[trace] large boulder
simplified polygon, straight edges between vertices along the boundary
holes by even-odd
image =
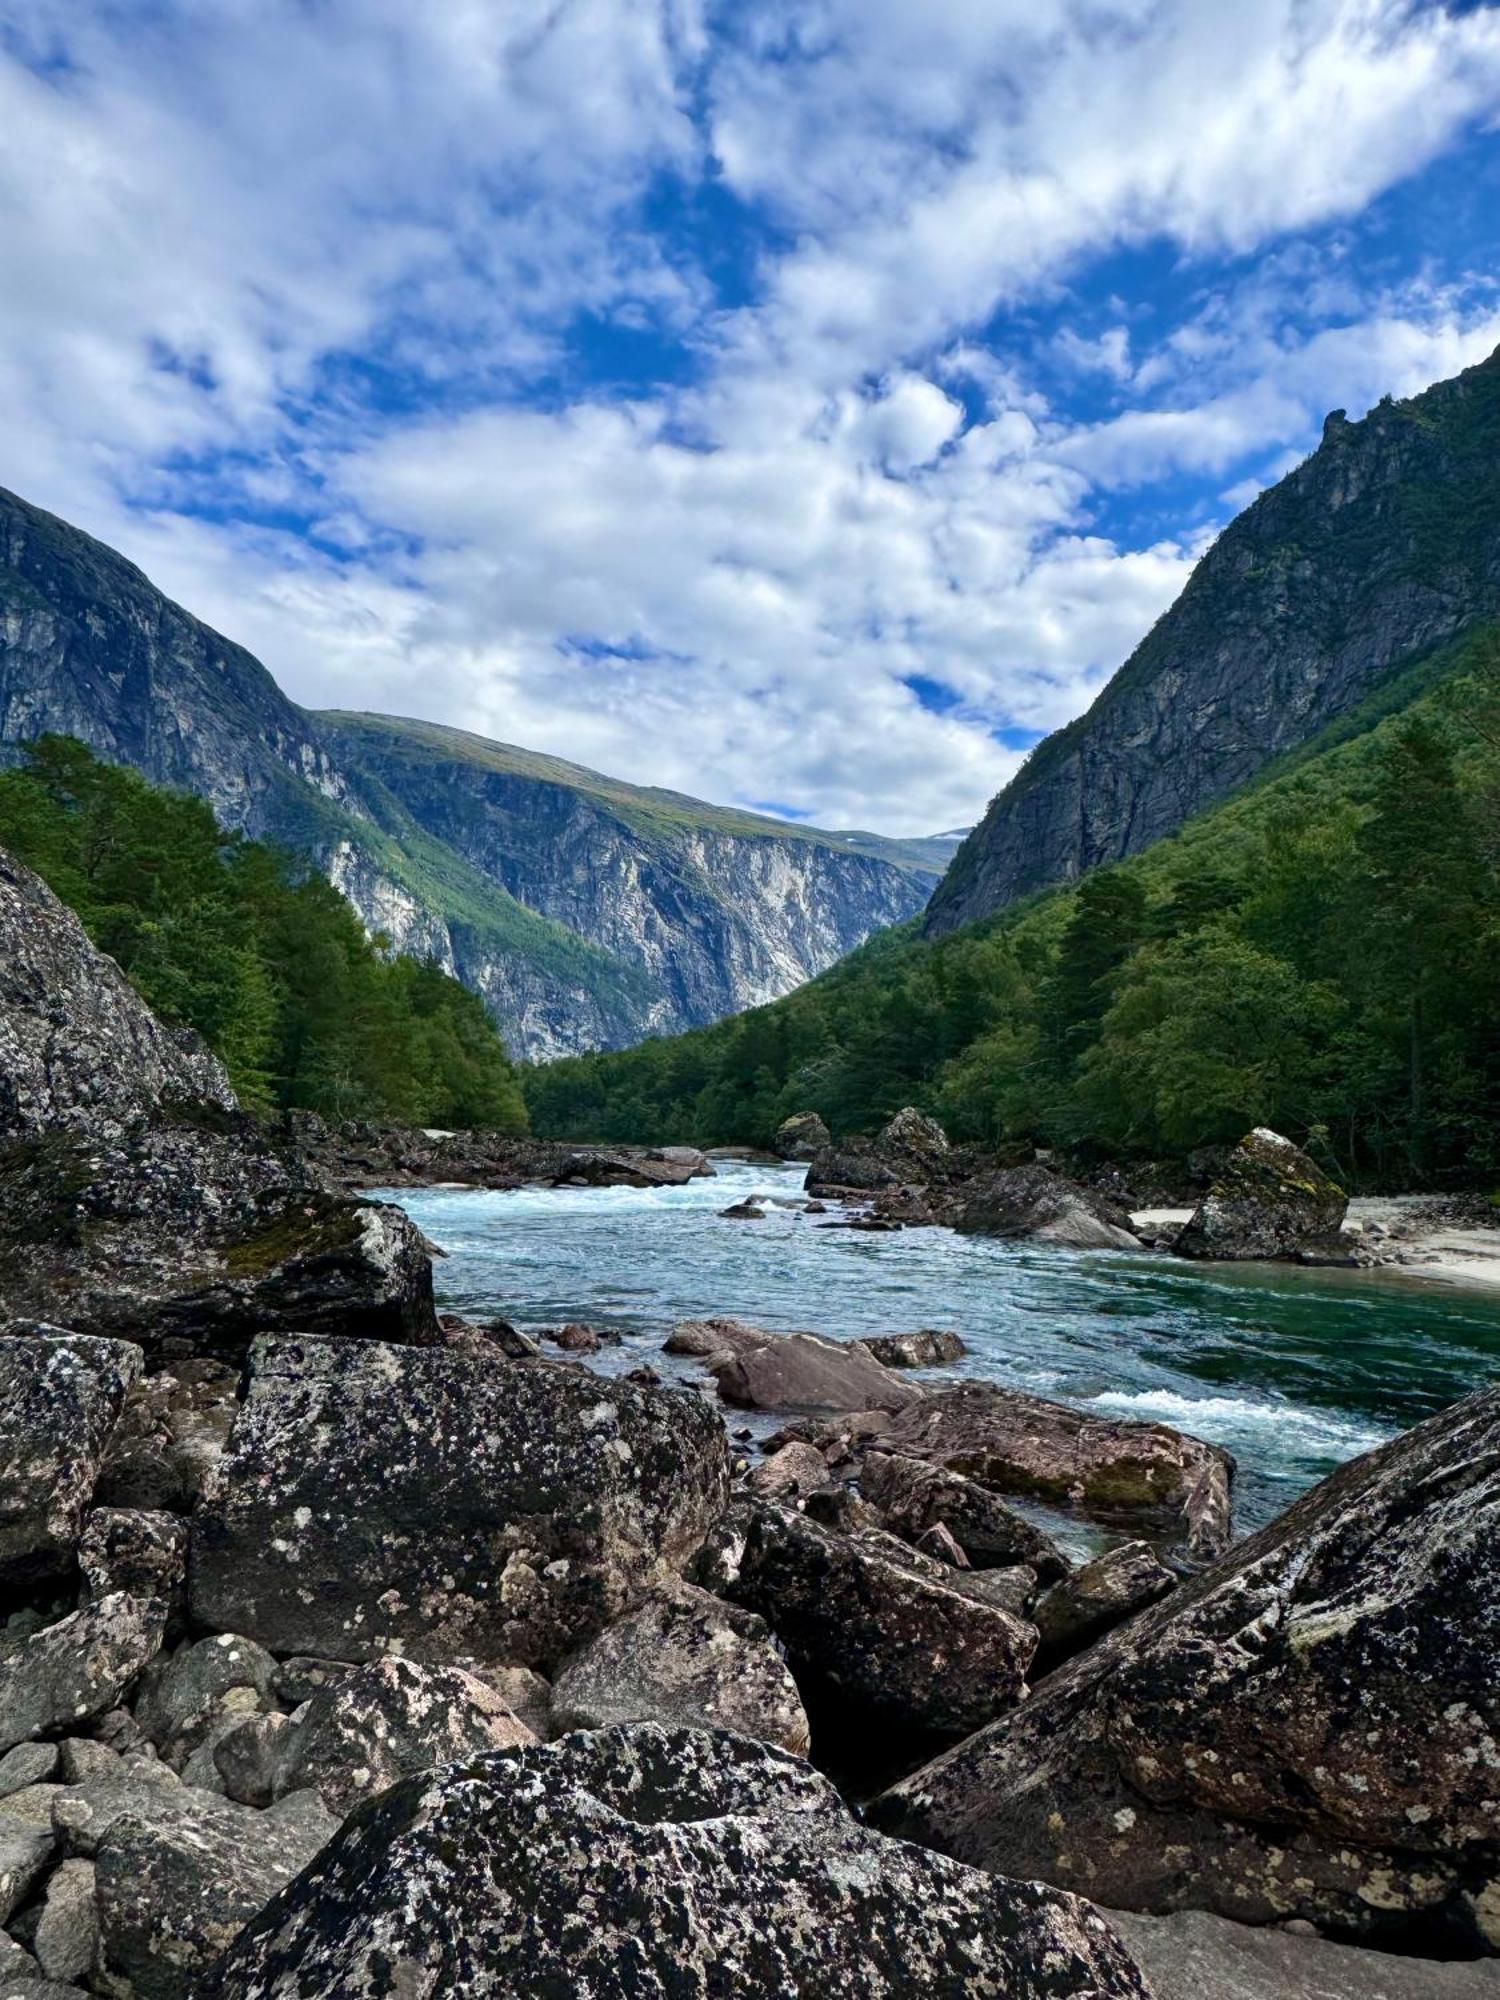
[[[1470,1948],[1500,1949],[1500,1798],[1494,1779],[1500,1721],[1500,1390],[1487,1390],[1343,1468],[1226,1557],[1049,1678],[1032,1700],[901,1784],[881,1802],[881,1824],[984,1867],[1025,1870],[1117,1906],[1156,1913],[1198,1907],[1257,1923],[1300,1917],[1337,1932],[1433,1937],[1456,1927]]]
[[[1036,1663],[1039,1671],[1048,1671],[1061,1660],[1077,1652],[1138,1611],[1166,1596],[1177,1584],[1178,1578],[1164,1565],[1150,1545],[1139,1541],[1119,1544],[1061,1579],[1036,1602],[1032,1615],[1040,1636]]]
[[[1131,1227],[1129,1213],[1091,1190],[1068,1180],[1039,1163],[1000,1170],[965,1187],[953,1219],[958,1231],[1010,1239],[1026,1239],[1072,1249],[1140,1249],[1142,1244]]]
[[[1195,1556],[1214,1556],[1228,1544],[1233,1460],[1226,1451],[1163,1424],[1099,1417],[1020,1391],[973,1382],[934,1392],[894,1418],[881,1440],[882,1448],[945,1467],[1000,1492],[1034,1497],[1112,1524],[1150,1528],[1181,1537]]]
[[[877,1144],[886,1153],[901,1156],[927,1170],[942,1169],[950,1150],[949,1140],[941,1125],[911,1105],[898,1110],[878,1135]]]
[[[204,1493],[223,1451],[239,1405],[239,1369],[204,1357],[179,1360],[136,1383],[111,1437],[95,1488],[95,1502],[114,1508],[190,1513]]]
[[[1202,1259],[1271,1259],[1326,1252],[1336,1246],[1347,1208],[1345,1192],[1297,1145],[1266,1128],[1257,1128],[1238,1144],[1220,1168],[1207,1193],[1172,1245],[1176,1254]]]
[[[973,1568],[984,1569],[1027,1565],[1045,1582],[1066,1574],[1069,1560],[1050,1537],[988,1487],[942,1466],[893,1451],[869,1450],[860,1463],[859,1490],[878,1509],[887,1530],[915,1544],[935,1529],[946,1529]]]
[[[900,1186],[903,1176],[870,1140],[856,1138],[821,1148],[810,1159],[804,1185],[810,1197],[837,1196],[851,1192],[868,1192]]]
[[[949,1365],[961,1359],[967,1352],[966,1344],[956,1332],[938,1329],[922,1329],[914,1331],[862,1337],[860,1343],[884,1366],[890,1368],[916,1368]]]
[[[159,1649],[167,1615],[165,1601],[117,1592],[86,1604],[0,1653],[0,1753],[27,1739],[58,1733],[66,1726],[75,1727],[110,1710]]]
[[[922,1390],[880,1364],[861,1343],[837,1343],[807,1333],[768,1338],[760,1345],[708,1359],[722,1399],[736,1407],[768,1411],[805,1413],[903,1409],[921,1398]]]
[[[845,1726],[856,1719],[916,1738],[964,1734],[1021,1699],[1037,1636],[1031,1625],[972,1585],[963,1573],[878,1530],[843,1534],[784,1506],[755,1502],[743,1515],[743,1531],[721,1573],[725,1595],[763,1615],[780,1641],[805,1697]]]
[[[760,1617],[678,1579],[663,1582],[641,1605],[601,1633],[563,1666],[552,1689],[552,1721],[557,1733],[651,1720],[683,1728],[721,1728],[804,1755],[809,1746],[809,1725],[795,1683]]]
[[[726,1440],[714,1411],[694,1394],[636,1387],[561,1368],[497,1364],[487,1356],[358,1342],[285,1340],[256,1343],[247,1393],[214,1492],[194,1516],[190,1565],[190,1609],[200,1627],[246,1633],[278,1651],[366,1661],[392,1650],[440,1663],[471,1657],[550,1667],[639,1600],[655,1576],[685,1562],[725,1504],[729,1479]]]
[[[140,1349],[130,1344],[89,1338],[43,1324],[11,1321],[0,1338],[0,1589],[21,1588],[67,1574],[111,1434],[143,1362]]]
[[[772,1139],[772,1149],[783,1161],[808,1162],[832,1143],[831,1133],[821,1116],[813,1111],[790,1115],[778,1127]]]
[[[873,1836],[850,1817],[826,1781],[785,1754],[726,1735],[641,1726],[568,1737],[545,1748],[478,1759],[402,1784],[351,1820],[315,1863],[254,1921],[198,1989],[200,2000],[296,2000],[296,1996],[401,1994],[403,2000],[507,2000],[516,1995],[632,1995],[634,2000],[901,2000],[918,1992],[955,2000],[1150,2000],[1145,1986],[1107,1922],[1087,1904],[1028,1883],[996,1882],[943,1858]]]

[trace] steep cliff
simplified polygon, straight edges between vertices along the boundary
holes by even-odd
[[[1334,411],[1317,452],[1234,520],[1198,565],[1182,594],[1083,716],[1042,743],[961,848],[928,911],[927,934],[944,933],[1042,888],[1143,849],[1362,702],[1381,681],[1464,629],[1500,613],[1500,356],[1406,402],[1385,401],[1358,424]]]
[[[453,731],[386,718],[311,714],[289,701],[260,662],[168,600],[129,561],[66,524],[0,489],[0,751],[53,731],[78,737],[104,756],[208,797],[226,823],[307,852],[356,906],[367,924],[401,948],[432,956],[486,999],[516,1053],[533,1057],[628,1044],[647,1034],[693,1026],[790,991],[882,927],[918,911],[946,861],[945,846],[807,829],[613,781],[565,763]]]

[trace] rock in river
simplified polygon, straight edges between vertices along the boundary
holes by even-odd
[[[905,2000],[917,1993],[953,2000],[1150,2000],[1142,1979],[1105,1919],[1087,1904],[1030,1883],[996,1882],[938,1856],[882,1839],[856,1824],[826,1781],[786,1754],[727,1735],[639,1726],[567,1737],[545,1748],[478,1759],[405,1782],[351,1820],[325,1852],[252,1923],[199,1989],[200,2000],[296,2000],[313,1993],[363,2000],[399,1993],[403,2000],[508,2000],[517,1995],[590,1995],[613,2000]]]
[[[937,1527],[947,1531],[972,1566],[982,1569],[1029,1565],[1043,1581],[1063,1576],[1069,1567],[1067,1558],[1050,1537],[983,1484],[943,1467],[893,1451],[867,1450],[858,1473],[860,1492],[878,1508],[886,1528],[914,1544]]]
[[[1050,1677],[1028,1703],[903,1782],[880,1805],[881,1824],[984,1867],[1025,1870],[1118,1907],[1158,1913],[1196,1907],[1258,1923],[1297,1917],[1346,1933],[1500,1950],[1500,1790],[1494,1781],[1500,1721],[1500,1388],[1474,1396],[1337,1472],[1222,1560]]]
[[[1178,1254],[1203,1259],[1270,1259],[1327,1251],[1336,1244],[1348,1206],[1344,1191],[1296,1145],[1270,1130],[1258,1127],[1235,1147],[1192,1216],[1171,1247]]]
[[[805,1333],[782,1337],[770,1336],[760,1346],[748,1346],[723,1358],[709,1357],[722,1399],[736,1407],[783,1412],[845,1412],[901,1409],[920,1400],[922,1390],[881,1365],[860,1343],[837,1343]]]
[[[1131,1229],[1129,1214],[1100,1196],[1036,1163],[1002,1170],[965,1188],[953,1224],[961,1231],[1007,1238],[1024,1238],[1075,1249],[1107,1248],[1140,1249],[1140,1241]]]
[[[395,1649],[434,1662],[489,1658],[548,1668],[638,1601],[658,1572],[684,1563],[726,1503],[729,1456],[715,1412],[694,1394],[636,1387],[561,1368],[497,1363],[486,1356],[357,1342],[288,1340],[256,1343],[247,1393],[214,1492],[193,1519],[189,1605],[199,1626],[250,1634],[278,1652],[364,1660]]]

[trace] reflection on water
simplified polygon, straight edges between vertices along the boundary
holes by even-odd
[[[800,1195],[802,1169],[734,1165],[684,1188],[492,1192],[452,1189],[404,1190],[392,1194],[449,1254],[435,1266],[440,1305],[476,1318],[501,1313],[526,1327],[579,1319],[618,1330],[623,1342],[596,1358],[613,1373],[650,1361],[667,1372],[658,1348],[675,1319],[726,1313],[780,1330],[808,1328],[840,1338],[933,1325],[959,1330],[972,1350],[958,1371],[1058,1397],[1103,1413],[1163,1419],[1230,1448],[1241,1462],[1236,1514],[1240,1528],[1253,1527],[1338,1463],[1500,1374],[1500,1299],[1376,1274],[1252,1266],[1189,1267],[1165,1258],[1061,1252],[924,1230],[872,1235],[824,1227],[792,1206],[773,1207],[762,1223],[722,1220],[716,1211],[755,1192],[789,1203]]]

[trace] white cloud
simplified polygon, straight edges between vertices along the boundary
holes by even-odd
[[[1101,496],[1188,473],[1245,493],[1273,458],[1306,449],[1324,408],[1417,389],[1493,345],[1500,323],[1482,287],[1370,286],[1332,252],[1311,269],[1287,234],[1358,212],[1500,105],[1500,16],[1369,0],[982,0],[771,0],[752,10],[706,0],[321,0],[130,9],[11,0],[0,60],[0,390],[8,413],[5,482],[117,542],[201,613],[258,650],[298,698],[423,713],[715,798],[778,799],[824,818],[910,830],[968,822],[1017,761],[991,734],[1002,722],[1049,728],[1073,715],[1182,585],[1199,540],[1120,546],[1091,530]],[[1089,258],[1161,238],[1202,271],[1257,253],[1154,345],[1121,309],[1049,342],[1050,360],[1112,411],[1082,427],[1049,403],[991,318],[1056,302]],[[763,203],[774,219],[750,302],[721,315],[692,241],[653,225],[643,203],[664,179]],[[614,401],[577,373],[566,335],[579,314],[687,341],[701,366],[688,382]],[[932,714],[905,683],[918,676],[950,689],[954,707]]]

